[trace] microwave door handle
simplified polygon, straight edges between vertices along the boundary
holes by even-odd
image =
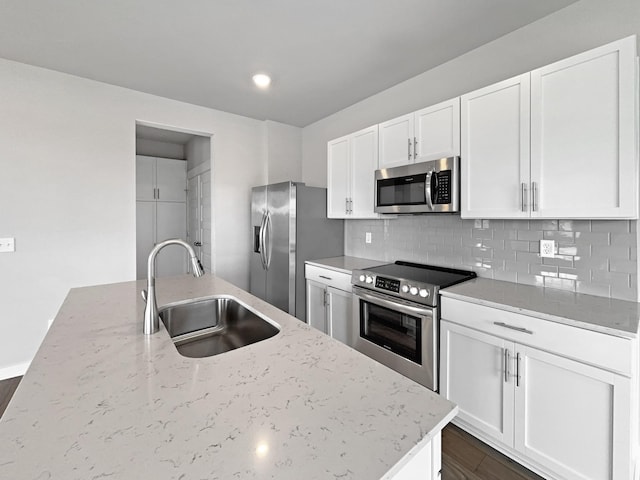
[[[432,177],[435,172],[433,169],[426,174],[425,181],[425,195],[427,203],[428,206],[430,210],[433,210],[434,208],[432,200],[432,194],[431,183]]]

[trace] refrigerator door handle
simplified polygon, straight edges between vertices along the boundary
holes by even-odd
[[[273,236],[272,227],[271,214],[267,210],[265,221],[265,236],[264,234],[265,242],[265,254],[264,252],[265,260],[266,270],[268,270],[270,266],[272,254],[272,234]]]
[[[266,210],[263,214],[261,221],[259,237],[259,248],[258,253],[260,254],[260,258],[263,269],[267,269],[266,259],[265,252],[265,237],[266,221],[267,215]]]

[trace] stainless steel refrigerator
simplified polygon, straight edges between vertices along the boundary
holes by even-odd
[[[344,220],[327,219],[326,210],[326,189],[307,186],[303,183],[285,182],[252,188],[252,242],[250,292],[305,322],[305,290],[304,261],[343,255],[344,249]]]

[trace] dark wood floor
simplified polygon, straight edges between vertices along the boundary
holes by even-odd
[[[16,377],[0,381],[0,418],[5,411],[10,400],[18,386],[22,377]]]
[[[442,480],[544,480],[536,475],[457,427],[450,424],[443,430],[442,441],[443,459]],[[0,417],[2,416],[22,377],[17,377],[0,381]]]

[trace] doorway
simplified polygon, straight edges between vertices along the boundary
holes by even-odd
[[[147,279],[147,257],[156,244],[170,238],[182,238],[192,245],[207,272],[212,272],[211,187],[211,137],[207,136],[137,123],[136,128],[136,279]],[[188,273],[190,268],[185,249],[175,245],[168,245],[156,259],[156,276],[161,277]]]

